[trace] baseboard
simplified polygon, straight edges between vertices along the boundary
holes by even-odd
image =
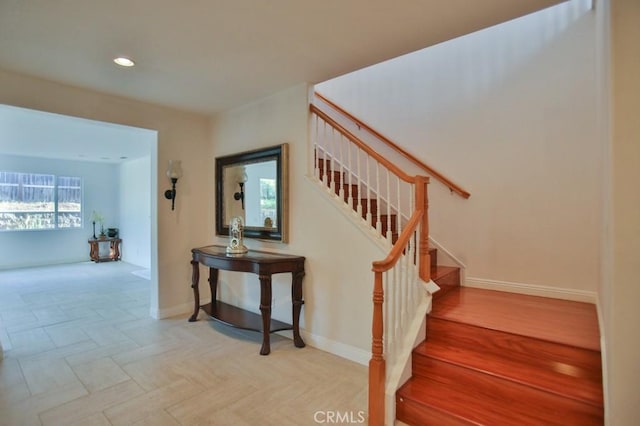
[[[367,366],[371,356],[370,352],[365,350],[320,336],[313,334],[301,329],[300,333],[306,344],[310,346],[363,365]],[[153,319],[163,319],[176,316],[191,314],[194,306],[192,302],[158,310],[151,309],[150,313]],[[280,335],[292,339],[292,332],[289,330],[276,333]],[[205,300],[201,300],[201,304],[209,303],[210,299]]]
[[[463,286],[477,288],[522,294],[566,300],[590,303],[597,304],[597,293],[589,291],[552,287],[531,284],[512,282],[493,280],[474,277],[467,277],[464,282]]]
[[[371,357],[371,352],[321,336],[315,335],[306,331],[301,329],[300,332],[301,336],[307,345],[362,365],[367,366]],[[292,332],[289,331],[277,333],[289,338],[292,338]]]
[[[466,264],[461,260],[448,250],[431,236],[429,236],[430,247],[438,249],[438,254],[442,253],[454,263],[454,265],[445,265],[448,266],[455,266],[459,267],[463,270],[467,269],[466,268]]]
[[[150,312],[151,317],[155,319],[164,319],[172,317],[184,315],[193,313],[194,306],[193,302],[188,302],[190,303],[185,303],[168,308],[158,309],[151,309]],[[211,299],[203,299],[199,301],[201,305],[209,303]]]

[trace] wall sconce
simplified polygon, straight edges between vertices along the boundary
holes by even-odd
[[[244,197],[244,186],[248,179],[246,172],[244,171],[244,167],[239,168],[237,173],[236,180],[240,187],[240,191],[235,193],[234,194],[234,200],[241,200],[242,209],[245,210]]]
[[[172,184],[172,189],[166,190],[164,194],[166,198],[172,200],[171,209],[174,210],[175,208],[176,188],[176,184],[179,178],[182,177],[183,173],[180,160],[169,160],[169,165],[166,174],[170,180]]]

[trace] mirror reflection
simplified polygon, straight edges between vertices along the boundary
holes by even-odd
[[[235,164],[224,167],[223,175],[228,189],[226,194],[233,194],[233,197],[226,197],[225,214],[225,222],[229,222],[233,217],[243,216],[245,220],[245,227],[262,228],[272,228],[277,227],[277,162],[275,158],[261,162],[244,164]]]
[[[216,199],[216,230],[218,235],[229,235],[229,224],[232,218],[239,216],[244,220],[244,238],[260,238],[278,240],[286,242],[287,194],[288,183],[287,162],[287,143],[273,147],[222,157],[216,158],[216,186],[217,190]]]

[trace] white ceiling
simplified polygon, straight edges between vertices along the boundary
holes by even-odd
[[[556,4],[562,0],[185,0],[112,0],[98,1],[76,0],[0,0],[0,68],[103,92],[205,114],[211,114],[247,103],[300,83],[316,83]],[[97,161],[121,162],[120,157],[137,158],[150,152],[134,141],[141,130],[77,119],[61,122],[62,116],[6,107],[0,109],[0,153]],[[125,69],[113,64],[112,59],[120,54],[136,60],[135,68]]]
[[[0,105],[0,153],[11,155],[29,156],[45,158],[114,163],[118,163],[150,155],[151,145],[157,139],[155,131],[61,115],[4,105]]]
[[[557,0],[185,0],[114,0],[98,1],[76,0],[0,0],[0,68],[109,93],[192,111],[210,114],[247,103],[303,82],[316,83],[498,23],[561,2]],[[132,69],[117,68],[111,61],[117,55],[129,56],[138,64]]]

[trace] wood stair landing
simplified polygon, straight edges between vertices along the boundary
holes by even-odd
[[[427,325],[427,339],[413,351],[413,376],[396,394],[396,411],[398,420],[410,425],[603,425],[603,404],[601,362],[597,316],[593,305],[589,304],[462,287],[449,289],[447,293],[436,300]]]

